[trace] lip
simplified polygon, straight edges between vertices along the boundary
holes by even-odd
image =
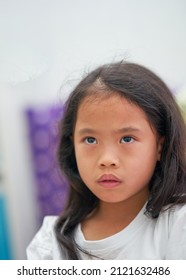
[[[122,181],[117,177],[111,174],[105,174],[103,175],[99,178],[97,182],[98,182],[98,184],[105,188],[114,188],[118,186]]]

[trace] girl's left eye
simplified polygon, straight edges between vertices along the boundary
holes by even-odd
[[[127,137],[122,137],[120,142],[123,143],[132,143],[134,140],[134,138],[129,136],[125,136]]]

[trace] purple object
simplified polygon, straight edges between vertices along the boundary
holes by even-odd
[[[39,204],[40,214],[41,219],[47,215],[57,215],[63,210],[67,195],[67,183],[64,177],[61,172],[57,162],[57,157],[56,150],[58,142],[58,121],[62,118],[63,112],[63,106],[47,106],[49,107],[35,108],[30,108],[26,110],[26,114],[28,122],[29,130],[29,141],[31,145],[31,150],[33,159],[33,163],[34,173],[36,179],[37,195],[37,200]]]

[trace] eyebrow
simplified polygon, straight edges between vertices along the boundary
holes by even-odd
[[[117,130],[116,133],[120,133],[133,132],[140,132],[142,131],[138,128],[130,126],[126,127],[125,127]],[[98,131],[90,128],[82,128],[84,129],[80,129],[78,132],[78,134],[82,135],[85,134],[98,133]]]

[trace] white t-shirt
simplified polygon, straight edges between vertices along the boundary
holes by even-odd
[[[135,260],[133,259],[142,260],[164,260],[177,259],[186,260],[186,205],[182,206],[177,206],[174,208],[161,213],[157,219],[152,219],[144,214],[146,204],[131,223],[121,231],[111,236],[101,240],[91,241],[85,239],[81,230],[81,224],[78,225],[75,231],[75,240],[78,245],[98,258],[110,260]],[[63,259],[63,260],[68,259],[64,256],[66,251],[62,252],[57,242],[54,231],[54,225],[58,217],[56,216],[48,216],[44,218],[43,225],[29,245],[27,249],[27,255],[28,259],[35,259],[33,260],[41,259],[45,260],[50,259],[58,260]],[[81,252],[80,253],[81,259],[90,259],[88,256]]]

